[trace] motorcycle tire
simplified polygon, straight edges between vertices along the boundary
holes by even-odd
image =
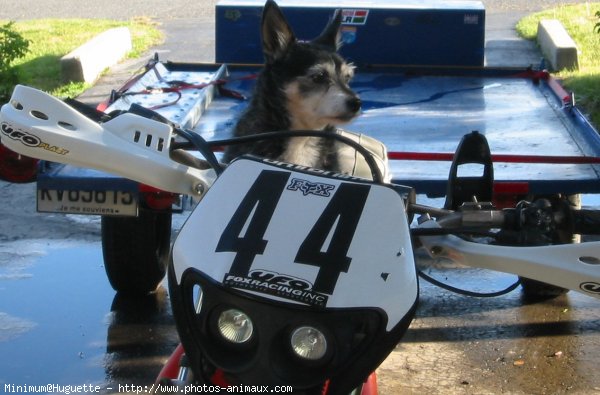
[[[542,300],[551,299],[567,293],[569,290],[561,287],[545,283],[535,280],[523,277],[520,277],[522,291],[525,298],[530,299],[538,299]]]
[[[117,217],[103,216],[101,222],[102,248],[106,273],[109,281],[114,290],[121,293],[135,295],[145,295],[156,290],[162,281],[166,273],[170,248],[172,214],[168,212],[161,212],[144,209],[140,209],[139,215],[135,217]]]
[[[568,293],[569,290],[564,288],[524,277],[520,277],[522,292],[525,298],[533,300],[545,300],[554,298],[562,295]],[[581,208],[581,196],[577,194],[575,195],[570,195],[538,196],[535,198],[544,197],[550,199],[553,204],[558,204],[562,201],[577,208]],[[554,240],[555,244],[561,244],[580,243],[580,236],[563,230],[555,233]]]

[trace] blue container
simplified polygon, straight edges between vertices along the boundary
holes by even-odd
[[[281,0],[277,2],[299,39],[309,40],[318,36],[333,14],[335,8],[343,11],[343,23],[342,28],[344,44],[340,51],[343,56],[358,65],[388,65],[481,67],[484,63],[485,29],[485,10],[481,1],[451,1],[383,0],[373,1],[357,0],[327,1],[305,0]],[[220,0],[216,7],[216,62],[224,63],[261,64],[263,60],[260,33],[260,24],[264,0]]]

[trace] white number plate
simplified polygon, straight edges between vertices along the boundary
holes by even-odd
[[[388,328],[395,326],[414,305],[418,290],[409,229],[401,196],[390,187],[353,180],[346,177],[324,177],[248,159],[240,159],[233,162],[219,178],[192,213],[179,233],[173,248],[174,275],[180,283],[187,268],[193,268],[225,286],[273,300],[325,308],[379,307],[389,315]]]
[[[42,212],[64,213],[94,215],[136,216],[138,211],[138,203],[136,198],[133,193],[126,191],[111,191],[113,190],[102,191],[63,190],[51,189],[37,189],[37,211]]]

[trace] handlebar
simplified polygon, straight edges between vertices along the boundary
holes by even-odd
[[[419,222],[424,222],[432,217],[436,217],[437,228],[413,228],[413,235],[419,236],[433,234],[470,233],[481,234],[493,229],[501,231],[526,232],[544,235],[560,230],[575,234],[596,235],[600,234],[600,210],[588,209],[577,209],[567,204],[553,205],[546,199],[540,199],[533,202],[520,202],[517,207],[499,210],[483,203],[469,203],[462,206],[460,210],[454,211],[425,206],[417,204],[409,204],[408,212],[424,215]]]
[[[419,226],[411,229],[411,235],[415,236],[416,246],[423,246],[425,251],[433,258],[447,260],[468,266],[515,274],[520,277],[584,293],[600,299],[600,241],[588,241],[584,243],[570,243],[574,234],[600,234],[600,210],[576,209],[564,201],[551,203],[548,199],[539,199],[533,202],[521,202],[514,208],[498,210],[478,203],[471,203],[454,211],[435,209],[428,213],[424,207],[413,207],[409,205],[408,210],[415,210],[423,213]],[[428,219],[435,212],[436,220]]]

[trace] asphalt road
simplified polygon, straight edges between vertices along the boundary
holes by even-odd
[[[105,278],[100,243],[98,217],[86,217],[35,213],[34,184],[19,185],[0,182],[0,246],[0,387],[25,384],[100,385],[103,393],[125,392],[125,385],[149,386],[165,359],[178,342],[167,295],[164,289],[149,298],[133,300],[116,296]],[[600,376],[596,373],[600,360],[600,311],[597,300],[572,293],[545,303],[527,304],[517,292],[490,301],[454,295],[422,283],[419,313],[405,339],[378,370],[381,394],[600,394]],[[68,1],[52,0],[2,0],[0,19],[14,20],[53,17],[68,17],[128,19],[137,16],[148,16],[156,20],[167,35],[165,44],[153,49],[172,61],[199,61],[212,59],[213,1],[108,0],[101,2],[89,0]],[[517,39],[512,26],[520,17],[530,12],[572,1],[484,1],[487,11],[486,35],[489,48],[501,51],[516,50],[529,58],[515,60],[526,63],[539,56],[530,45]],[[468,269],[441,269],[434,273],[469,289],[496,289],[514,280],[511,276]],[[133,62],[118,67],[99,84],[100,89],[86,96],[92,101],[104,97],[133,66]],[[180,224],[186,217],[177,216],[176,222]]]
[[[45,18],[60,18],[64,17],[77,18],[98,18],[127,19],[138,16],[149,16],[158,20],[195,18],[213,15],[213,8],[218,0],[175,0],[171,1],[155,0],[130,0],[126,1],[112,0],[107,0],[100,2],[92,0],[79,0],[75,1],[55,0],[3,0],[0,12],[0,19],[11,19],[15,20]],[[488,14],[506,13],[516,17],[523,14],[552,7],[562,4],[577,3],[582,3],[582,1],[570,0],[533,0],[529,1],[511,0],[482,0]]]

